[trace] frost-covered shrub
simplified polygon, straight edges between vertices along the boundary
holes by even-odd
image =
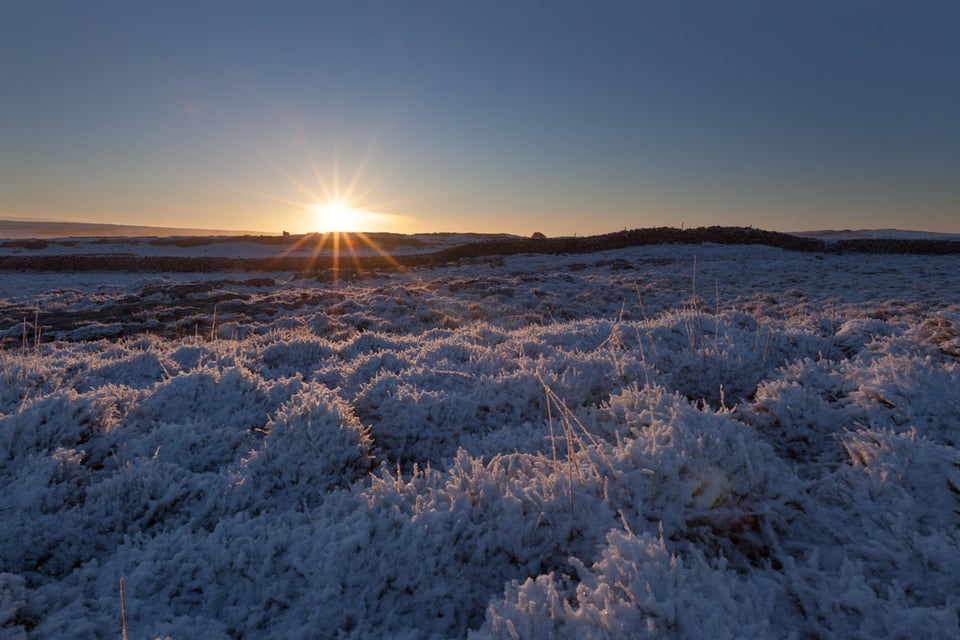
[[[861,352],[873,341],[891,334],[893,329],[889,324],[880,320],[868,318],[853,318],[842,323],[831,340],[831,351],[837,351],[845,357],[850,358]]]
[[[862,416],[861,423],[871,425],[889,425],[902,432],[915,427],[924,437],[955,446],[960,438],[957,428],[957,421],[960,414],[960,395],[956,391],[960,386],[960,362],[954,359],[946,360],[928,355],[917,355],[915,348],[904,352],[902,345],[893,342],[882,345],[882,351],[855,363],[856,368],[849,373],[858,388],[850,394],[850,401]]]
[[[638,333],[646,334],[648,340],[646,365],[652,370],[646,374],[658,383],[679,391],[689,399],[715,407],[731,407],[753,397],[759,383],[785,361],[816,354],[823,349],[826,342],[818,336],[804,335],[783,326],[782,322],[762,324],[739,313],[731,312],[698,318],[689,311],[669,312],[655,321],[636,328]]]
[[[336,374],[320,376],[323,383],[329,384],[335,375],[338,382],[337,387],[341,388],[344,394],[348,397],[354,398],[361,392],[362,388],[379,376],[385,373],[401,374],[405,371],[415,366],[415,361],[404,352],[378,350],[369,354],[358,356],[348,363],[342,363],[335,367],[331,367],[337,370]],[[325,375],[328,369],[324,369]]]
[[[367,628],[360,636],[370,633],[369,620],[387,615],[386,633],[403,632],[405,620],[416,621],[417,637],[449,637],[481,624],[486,604],[506,581],[566,567],[569,556],[590,554],[605,524],[612,522],[613,515],[602,499],[602,483],[594,475],[572,494],[563,467],[540,455],[518,454],[495,457],[487,464],[460,451],[447,472],[427,470],[415,474],[408,480],[376,475],[367,494],[371,521],[377,527],[372,536],[352,542],[367,552],[357,555],[356,571],[378,576],[379,589],[364,588],[362,598],[346,598],[348,605],[342,614]],[[342,590],[356,590],[352,576],[339,577]]]
[[[539,372],[546,386],[564,400],[571,407],[596,406],[606,402],[610,395],[626,382],[616,363],[603,353],[580,354],[580,358],[553,358],[543,364]],[[560,364],[557,360],[568,360],[568,363]]]
[[[548,574],[507,585],[504,600],[491,603],[482,635],[498,638],[707,638],[772,637],[769,618],[782,589],[775,581],[761,577],[742,577],[728,568],[723,560],[710,562],[694,549],[689,554],[679,555],[668,552],[662,537],[611,530],[606,537],[606,546],[600,559],[589,567],[575,559],[577,580]]]
[[[325,360],[335,355],[336,351],[326,340],[302,331],[289,337],[285,337],[263,347],[259,355],[262,374],[267,378],[288,377],[299,375],[306,377]]]
[[[847,399],[856,389],[856,383],[845,375],[846,365],[824,360],[814,362],[808,358],[784,366],[775,378],[764,382],[759,385],[745,418],[758,429],[785,459],[806,463],[817,461],[829,463],[838,461],[843,454],[835,435],[861,417],[844,410],[849,403]]]
[[[203,366],[205,360],[210,360],[213,354],[211,345],[207,345],[188,342],[173,342],[170,346],[167,356],[170,361],[176,364],[180,371],[188,371],[200,368]]]
[[[948,356],[960,357],[960,313],[943,312],[926,318],[918,327],[918,332],[920,339],[932,345],[941,353]]]
[[[928,535],[934,530],[953,531],[960,525],[960,498],[960,456],[954,448],[940,445],[920,437],[915,430],[903,433],[860,429],[844,434],[843,443],[853,467],[847,472],[868,495],[891,506],[899,517],[906,520],[905,525],[920,535]]]
[[[97,357],[79,362],[71,369],[73,387],[82,392],[112,384],[140,389],[147,388],[179,372],[179,364],[167,357],[166,348],[170,344],[159,338],[148,336],[141,336],[122,340],[113,345],[102,343]]]
[[[4,518],[0,530],[0,568],[16,574],[34,573],[49,576],[60,577],[91,556],[89,532],[77,524],[76,507],[84,502],[85,472],[81,465],[83,457],[72,449],[58,448],[48,456],[34,455],[21,457],[15,466],[7,464],[4,480],[5,491],[8,496],[4,501]]]
[[[292,397],[270,418],[264,428],[267,434],[262,444],[244,464],[241,485],[237,490],[253,491],[257,508],[269,508],[297,506],[314,507],[332,487],[344,487],[366,476],[373,464],[372,451],[373,443],[368,430],[359,421],[351,408],[332,391],[320,385],[309,385]]]
[[[408,342],[395,336],[389,336],[370,331],[366,332],[355,333],[351,339],[344,342],[339,350],[339,354],[346,362],[358,357],[381,352],[402,351],[408,344]]]
[[[0,417],[0,441],[8,459],[40,452],[49,452],[61,447],[72,447],[87,443],[97,436],[107,433],[136,402],[139,398],[137,392],[120,387],[108,386],[101,389],[81,394],[71,389],[61,390],[22,404],[13,414]]]
[[[358,414],[363,421],[371,425],[371,432],[379,452],[391,463],[438,462],[453,455],[466,437],[476,434],[483,426],[478,420],[478,400],[473,396],[470,381],[454,375],[442,386],[424,388],[404,381],[403,377],[393,373],[385,373],[378,376],[360,392],[355,402]]]
[[[642,389],[634,388],[612,398],[607,416],[599,414],[596,419],[599,423],[612,419],[623,429],[618,436],[620,444],[610,450],[609,459],[615,471],[606,492],[612,505],[624,515],[634,531],[663,529],[667,538],[705,544],[711,551],[706,553],[724,557],[736,567],[758,566],[766,562],[773,550],[762,529],[761,520],[776,523],[795,517],[794,508],[787,503],[798,490],[795,477],[765,442],[761,441],[738,421],[735,412],[700,410],[677,394],[669,395],[662,388]]]
[[[91,479],[82,504],[77,507],[77,518],[83,521],[83,529],[96,529],[99,534],[96,541],[100,552],[111,550],[126,536],[149,535],[155,532],[181,527],[196,528],[211,527],[218,517],[218,496],[225,490],[225,480],[212,473],[195,473],[183,466],[150,458],[127,461],[125,466],[110,474]]]
[[[27,353],[22,352],[0,351],[0,416],[13,413],[21,408],[23,404],[56,390],[63,385],[64,371],[63,363],[39,352]]]
[[[131,412],[130,420],[141,422],[183,423],[201,421],[221,427],[226,425],[235,430],[247,430],[263,426],[269,414],[278,407],[303,384],[296,381],[266,381],[244,368],[233,366],[221,369],[211,366],[179,374],[157,385],[149,395]]]
[[[26,595],[25,580],[19,575],[8,573],[0,573],[0,629],[4,629],[11,634],[9,638],[26,638],[25,633],[17,634],[16,630],[10,628],[9,622],[13,620],[18,610],[26,604]]]

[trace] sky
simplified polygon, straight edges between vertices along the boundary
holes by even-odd
[[[892,228],[960,233],[960,2],[862,1],[481,2],[103,1],[0,0],[0,217],[300,233],[323,228],[322,214],[333,200],[360,212],[354,222],[367,231],[424,232],[462,231],[586,235],[650,226],[748,225],[773,230]]]

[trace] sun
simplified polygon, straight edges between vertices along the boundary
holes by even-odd
[[[363,211],[352,207],[348,203],[341,201],[332,201],[312,207],[316,217],[316,221],[319,226],[319,231],[323,233],[346,232],[359,232],[364,222]]]

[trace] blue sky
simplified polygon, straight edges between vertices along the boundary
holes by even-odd
[[[316,227],[315,206],[338,193],[357,207],[380,214],[366,219],[371,231],[495,231],[582,235],[644,226],[734,224],[781,230],[896,227],[960,233],[960,4],[953,2],[626,2],[181,2],[0,0],[0,216],[197,227],[305,231]]]

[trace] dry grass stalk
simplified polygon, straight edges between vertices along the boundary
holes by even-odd
[[[121,576],[119,583],[121,603],[122,631],[122,640],[128,640],[128,625],[125,595],[125,581]]]
[[[582,485],[584,479],[578,464],[577,457],[583,457],[600,478],[604,475],[596,463],[588,457],[578,456],[590,447],[597,451],[606,465],[616,477],[617,471],[609,458],[604,452],[600,444],[578,418],[569,408],[563,399],[554,392],[538,373],[537,378],[543,387],[546,395],[548,419],[551,437],[551,443],[555,465],[559,465],[556,455],[556,437],[553,424],[553,406],[557,409],[559,420],[563,430],[563,436],[566,442],[566,470],[571,510],[573,506],[573,485],[575,475],[578,483]]]

